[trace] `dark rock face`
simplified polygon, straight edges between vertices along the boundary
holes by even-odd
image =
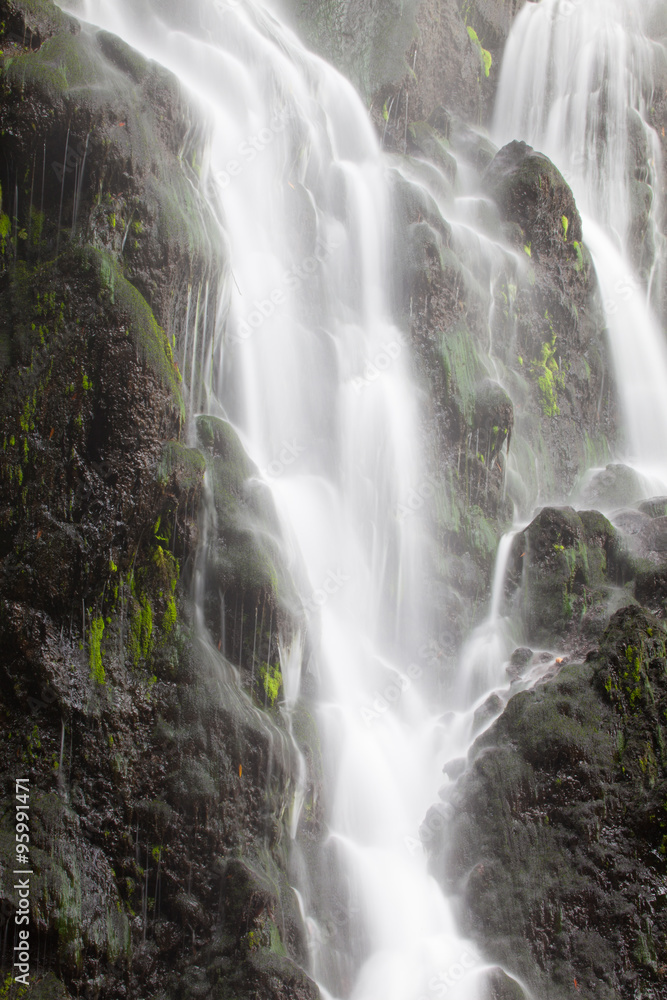
[[[483,945],[489,958],[502,964],[544,1000],[579,997],[664,996],[666,971],[665,932],[667,917],[664,887],[666,765],[664,721],[667,704],[667,665],[664,627],[655,617],[638,608],[626,608],[614,614],[598,649],[587,664],[564,667],[554,681],[514,697],[499,720],[476,742],[466,771],[450,799],[456,814],[432,854],[433,870],[447,885],[462,894],[462,918],[467,931]]]
[[[503,220],[521,226],[524,247],[528,246],[539,262],[553,270],[575,264],[577,259],[576,246],[581,245],[582,235],[581,219],[572,192],[560,173],[547,157],[535,151],[524,142],[513,141],[498,152],[489,167],[484,178],[486,188],[498,206]]]
[[[565,643],[570,651],[585,652],[598,638],[608,618],[610,606],[619,590],[627,601],[631,593],[621,590],[634,578],[636,568],[627,550],[625,540],[606,518],[597,511],[575,512],[573,508],[549,508],[543,508],[526,530],[515,536],[507,576],[508,599],[521,620],[526,641],[533,644]],[[520,590],[515,594],[513,590],[517,585]]]
[[[192,166],[203,137],[174,79],[107,34],[85,31],[48,1],[2,0],[0,12],[3,51],[0,82],[2,221],[0,284],[0,704],[5,738],[0,749],[3,795],[12,802],[17,773],[31,780],[32,974],[42,979],[34,997],[228,997],[316,1000],[320,993],[297,964],[306,960],[301,919],[288,880],[285,816],[292,799],[297,748],[281,722],[277,635],[289,638],[296,607],[276,550],[253,546],[252,525],[277,528],[268,498],[245,486],[251,466],[231,429],[221,422],[198,423],[199,449],[186,446],[186,412],[179,366],[187,298],[209,281],[213,296],[223,260]],[[11,877],[13,833],[6,813],[0,843],[4,968],[10,960],[16,900]],[[204,627],[194,628],[191,592],[196,572],[224,590],[225,605],[206,606]],[[200,562],[199,537],[204,518],[203,477],[209,467],[219,531]]]

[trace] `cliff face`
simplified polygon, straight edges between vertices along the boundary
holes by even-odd
[[[287,879],[285,816],[293,799],[297,752],[261,674],[252,676],[247,645],[274,671],[277,628],[289,631],[288,614],[278,600],[276,556],[253,542],[252,525],[276,518],[266,498],[245,485],[253,470],[229,425],[212,419],[190,426],[177,359],[182,357],[189,303],[214,290],[225,265],[211,237],[211,221],[197,189],[198,126],[174,79],[104,32],[87,32],[49,3],[1,3],[2,33],[2,237],[0,265],[0,405],[3,448],[0,459],[0,679],[3,797],[11,805],[16,776],[30,780],[32,886],[30,996],[215,996],[315,997],[318,992],[293,960],[304,961],[303,927]],[[206,608],[211,643],[195,638],[191,595],[195,571],[226,589],[226,661],[217,656],[221,609]],[[10,967],[15,906],[12,814],[4,812],[1,846],[4,965]],[[196,564],[206,469],[219,528],[203,565]],[[241,670],[240,688],[228,661]]]

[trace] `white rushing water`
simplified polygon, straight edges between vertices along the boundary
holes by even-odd
[[[318,719],[323,736],[330,843],[350,892],[345,934],[330,931],[326,900],[316,900],[320,923],[311,918],[318,886],[296,886],[311,934],[312,970],[324,995],[366,1000],[415,1000],[445,993],[454,1000],[475,1000],[486,969],[457,931],[450,904],[428,873],[418,831],[442,781],[442,762],[465,752],[470,735],[469,712],[443,726],[419,690],[419,648],[428,642],[429,623],[424,620],[424,543],[420,516],[396,516],[423,477],[418,447],[419,421],[408,347],[390,312],[392,244],[389,171],[361,101],[346,80],[314,55],[262,5],[201,1],[165,6],[145,0],[81,0],[72,13],[113,32],[172,71],[198,103],[210,128],[200,182],[217,216],[230,267],[219,303],[211,302],[206,289],[194,290],[181,365],[192,405],[231,420],[266,479],[307,580],[302,591],[321,695]],[[289,705],[298,698],[299,666],[283,664]],[[213,343],[201,340],[199,316],[217,310]]]
[[[495,110],[494,137],[500,143],[522,138],[552,159],[571,186],[582,216],[584,240],[592,253],[601,289],[627,437],[625,458],[649,476],[667,482],[667,344],[656,309],[665,286],[665,241],[662,232],[662,166],[659,140],[648,119],[659,67],[665,62],[665,48],[646,36],[644,21],[652,6],[641,0],[546,0],[526,4],[514,22],[505,50]],[[644,253],[631,253],[632,236],[637,227],[637,208],[645,197],[650,203]]]

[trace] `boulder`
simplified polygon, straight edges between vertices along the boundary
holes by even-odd
[[[667,709],[667,635],[661,622],[641,609],[630,607],[616,612],[588,664],[564,666],[555,679],[512,698],[500,718],[476,741],[451,800],[452,811],[444,831],[429,842],[432,870],[449,891],[461,892],[463,930],[475,940],[486,959],[523,983],[530,994],[549,1000],[575,1000],[583,994],[607,1000],[638,993],[653,1000],[663,997],[667,911],[658,901],[663,898],[663,854],[667,827],[663,806],[667,792],[667,770],[665,716]]]

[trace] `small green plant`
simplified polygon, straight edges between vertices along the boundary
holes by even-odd
[[[260,670],[264,690],[268,704],[273,708],[282,685],[282,676],[279,665],[262,664]]]
[[[565,241],[567,241],[567,235],[568,231],[569,223],[568,217],[564,215],[561,217],[561,221],[563,229],[563,236]]]
[[[479,39],[475,30],[472,26],[468,25],[467,30],[470,38],[473,44],[478,50],[483,70],[486,77],[488,78],[489,76],[492,63],[492,56],[489,50],[484,49]]]
[[[89,653],[91,676],[98,684],[105,684],[105,673],[102,660],[101,647],[101,642],[105,627],[103,616],[94,617],[91,623],[90,634],[90,644]]]
[[[552,417],[561,413],[558,404],[557,390],[563,388],[565,383],[564,375],[555,356],[556,335],[552,334],[551,342],[547,341],[542,345],[541,359],[535,359],[531,362],[530,373],[537,381],[542,409],[545,416]]]
[[[168,600],[167,606],[162,619],[162,630],[167,634],[171,633],[177,620],[177,607],[173,595],[171,595]]]
[[[524,245],[524,252],[530,257],[532,257],[532,248],[531,243],[527,243],[529,244]]]
[[[142,595],[132,615],[130,627],[129,648],[134,667],[137,666],[141,658],[147,659],[151,648],[153,628],[153,614],[151,605],[146,596]]]
[[[584,265],[584,261],[582,249],[581,245],[578,241],[574,241],[573,245],[576,253],[577,260],[575,264],[575,270],[578,272],[582,272]]]
[[[23,762],[26,763],[30,761],[34,761],[38,757],[38,753],[41,749],[42,745],[40,740],[38,726],[35,724],[32,731],[27,740],[27,750],[23,757]]]

